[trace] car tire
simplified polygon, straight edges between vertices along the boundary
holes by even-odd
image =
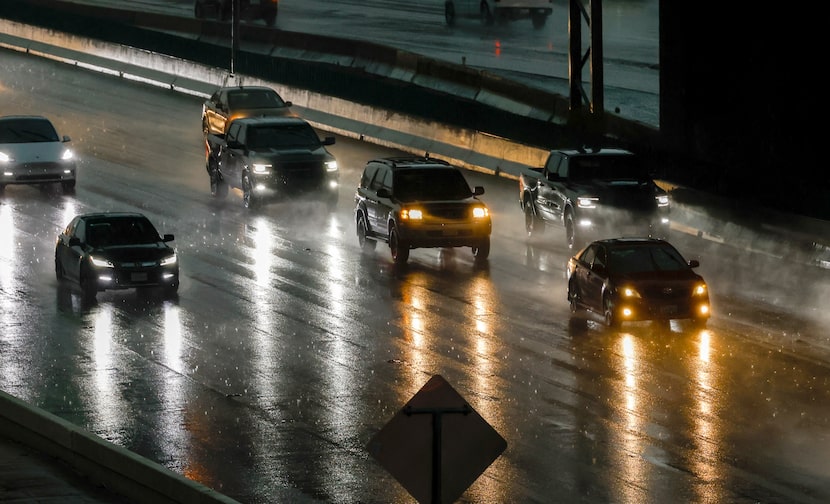
[[[615,329],[619,328],[621,326],[621,322],[615,312],[613,304],[608,296],[603,299],[603,316],[605,325],[610,328]]]
[[[570,282],[568,286],[568,296],[570,311],[572,315],[578,314],[581,310],[575,291],[575,287],[573,286],[573,282]]]
[[[62,190],[64,194],[74,194],[75,190],[76,182],[75,180],[70,180],[68,181],[61,182],[61,184]]]
[[[81,273],[80,280],[79,282],[84,300],[89,301],[95,300],[98,290],[96,282],[94,278],[88,270],[83,269]]]
[[[56,252],[55,259],[55,270],[56,280],[61,281],[62,281],[65,276],[65,273],[58,256]]]
[[[490,238],[488,237],[477,245],[472,247],[472,253],[477,261],[482,261],[486,260],[489,256],[490,250]]]
[[[408,260],[410,252],[409,244],[404,240],[400,239],[399,235],[396,229],[393,228],[390,232],[389,237],[389,244],[390,250],[394,263],[400,265],[405,264]]]
[[[243,206],[247,209],[251,210],[257,208],[259,205],[259,198],[254,194],[253,185],[249,176],[245,175],[242,180],[243,200]]]
[[[215,159],[211,158],[208,164],[208,171],[210,179],[210,186],[211,196],[218,199],[223,199],[227,197],[229,190],[228,184],[223,180],[221,174],[218,170]]]
[[[544,222],[536,213],[533,204],[527,200],[524,205],[525,221],[525,225],[527,237],[531,239],[541,236],[544,232],[545,226]]]
[[[576,252],[579,248],[581,238],[578,233],[573,215],[570,211],[566,213],[565,220],[565,225],[566,245],[569,251]]]
[[[356,232],[359,245],[363,251],[373,251],[376,247],[376,240],[369,238],[370,234],[365,216],[362,212],[358,212],[358,216],[356,222]]]
[[[455,8],[453,3],[448,1],[449,2],[445,2],[445,21],[447,25],[451,27],[455,26],[456,18]]]

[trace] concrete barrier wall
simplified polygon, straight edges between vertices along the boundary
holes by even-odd
[[[21,443],[63,461],[92,482],[107,488],[115,493],[129,497],[133,502],[151,504],[183,503],[188,504],[235,504],[237,501],[109,442],[52,414],[34,407],[0,390],[0,432]]]

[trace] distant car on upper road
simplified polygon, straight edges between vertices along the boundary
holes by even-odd
[[[253,20],[262,19],[268,27],[274,26],[277,17],[279,0],[238,0],[240,12],[239,19],[248,21]],[[196,0],[194,6],[194,14],[197,19],[213,18],[222,21],[232,21],[232,16],[233,0]]]
[[[358,241],[362,249],[374,249],[377,240],[388,242],[394,263],[406,264],[411,249],[425,247],[470,247],[476,260],[486,260],[490,252],[491,219],[488,207],[476,197],[485,193],[480,185],[471,190],[460,169],[442,160],[428,157],[396,157],[370,160],[365,167],[355,194],[355,219]]]
[[[121,289],[161,287],[166,295],[175,295],[179,286],[179,268],[176,251],[168,244],[175,239],[172,234],[160,235],[148,218],[141,213],[119,212],[106,212],[76,215],[57,237],[55,251],[55,270],[58,281],[65,279],[79,284],[86,299],[94,299],[98,291]]]
[[[59,183],[65,193],[73,193],[76,183],[76,163],[74,153],[68,146],[71,138],[66,135],[60,137],[51,121],[45,117],[34,115],[13,115],[0,117],[0,192],[9,184],[42,184]]]
[[[585,311],[599,315],[608,327],[619,327],[622,322],[654,320],[659,321],[669,321],[673,319],[689,319],[699,326],[705,325],[710,316],[710,302],[707,284],[702,277],[692,270],[700,265],[698,260],[687,261],[676,248],[665,240],[649,238],[615,238],[592,242],[569,259],[567,267],[568,286],[567,295],[573,317],[578,317]]]
[[[296,116],[291,110],[292,103],[283,99],[274,89],[266,86],[230,86],[218,88],[202,105],[202,129],[204,134],[222,134],[226,133],[227,124],[234,119],[246,117],[271,116]]]
[[[553,0],[446,0],[444,4],[446,25],[455,26],[457,18],[479,18],[482,23],[489,26],[498,21],[506,21],[530,18],[534,28],[539,29],[545,26],[548,17],[552,14],[553,6]]]

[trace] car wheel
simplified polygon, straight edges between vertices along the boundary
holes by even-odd
[[[571,314],[576,314],[580,312],[580,307],[579,305],[575,287],[573,286],[573,282],[570,282],[568,286],[568,297],[570,308]]]
[[[66,194],[74,194],[75,190],[76,182],[75,180],[71,180],[67,181],[61,182],[62,191]]]
[[[212,196],[218,199],[223,199],[227,197],[229,190],[228,184],[223,180],[216,164],[215,159],[211,158],[209,163],[208,171],[210,179],[210,186],[211,196]]]
[[[529,201],[524,204],[525,214],[525,227],[528,238],[534,238],[543,234],[544,230],[544,222],[536,213],[532,204]]]
[[[485,3],[482,2],[480,8],[481,21],[483,25],[488,26],[492,26],[495,20],[493,14]]]
[[[254,194],[253,185],[249,176],[245,175],[242,180],[243,198],[243,206],[248,209],[252,209],[256,208],[259,204],[259,198]]]
[[[566,244],[568,249],[573,252],[577,250],[579,246],[580,240],[572,213],[568,212],[565,218],[565,222]]]
[[[56,278],[59,282],[60,281],[65,277],[65,273],[60,261],[57,253],[56,252],[55,259],[55,270]]]
[[[604,321],[605,325],[611,328],[619,328],[621,324],[619,319],[615,312],[614,306],[610,298],[606,297],[603,301]]]
[[[362,250],[367,251],[375,250],[376,245],[376,240],[369,238],[369,231],[365,215],[359,211],[356,223],[356,231],[358,239],[358,242]]]
[[[389,242],[390,249],[393,260],[396,264],[405,264],[408,260],[410,252],[409,245],[406,241],[400,239],[397,231],[394,228],[390,231]]]
[[[490,238],[488,237],[476,246],[472,247],[472,251],[473,255],[477,261],[481,261],[485,260],[489,257],[490,249]]]
[[[84,270],[81,274],[80,283],[81,288],[84,299],[90,301],[95,299],[98,291],[97,284],[95,279],[93,275],[88,271]]]
[[[455,11],[454,4],[451,2],[445,2],[445,19],[447,26],[451,27],[455,25],[456,16]]]

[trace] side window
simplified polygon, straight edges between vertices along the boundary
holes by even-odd
[[[370,189],[376,193],[383,185],[383,180],[385,172],[391,171],[387,167],[383,166],[378,169],[373,178],[370,184]]]
[[[227,95],[226,91],[220,91],[218,94],[217,99],[216,97],[217,108],[222,109],[226,109],[227,107]]]
[[[606,250],[603,248],[597,247],[595,256],[592,265],[591,269],[594,271],[602,270],[603,272],[607,271],[607,259]]]
[[[558,168],[558,172],[560,177],[564,178],[568,178],[570,174],[570,164],[571,158],[563,156]]]
[[[553,174],[557,173],[558,169],[561,159],[561,155],[558,153],[552,152],[549,157],[546,163],[545,168],[545,172],[549,174]]]
[[[393,173],[391,169],[386,169],[384,173],[384,179],[383,177],[382,187],[388,189],[393,194]]]
[[[582,254],[581,259],[584,263],[590,267],[593,263],[596,256],[597,249],[596,245],[592,245]]]
[[[373,177],[378,170],[378,165],[373,163],[367,164],[361,177],[360,184],[360,188],[368,188],[371,181]]]
[[[242,137],[242,130],[241,126],[238,122],[234,122],[228,130],[227,140],[236,140],[242,142],[245,140]]]

